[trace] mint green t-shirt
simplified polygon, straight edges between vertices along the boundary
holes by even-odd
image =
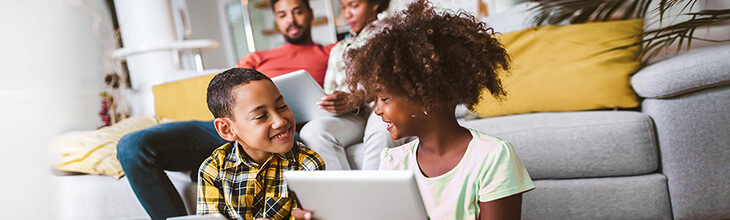
[[[410,170],[414,172],[426,209],[430,219],[475,219],[479,214],[478,202],[487,202],[530,190],[535,188],[531,178],[508,142],[490,136],[475,130],[469,129],[473,137],[470,142],[464,155],[458,164],[450,171],[440,176],[434,177],[427,177],[422,174],[416,159],[416,151],[419,144],[418,139],[398,147],[383,150],[381,154],[380,170]]]

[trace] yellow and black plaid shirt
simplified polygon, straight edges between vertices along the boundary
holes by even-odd
[[[283,155],[273,154],[260,166],[241,150],[237,142],[230,142],[216,149],[209,158],[204,161],[199,170],[197,208],[197,215],[205,214],[220,213],[231,219],[251,219],[258,218],[281,219],[291,219],[290,212],[293,208],[297,208],[296,201],[290,199],[287,185],[282,175],[285,170],[325,170],[324,160],[314,151],[306,147],[301,142],[296,142],[292,150]]]

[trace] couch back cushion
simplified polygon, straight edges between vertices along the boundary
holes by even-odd
[[[207,107],[206,98],[208,84],[216,74],[205,75],[153,86],[153,92],[155,99],[155,112],[157,117],[172,119],[176,121],[199,120],[213,120],[214,118],[212,114]]]
[[[578,112],[552,112],[514,115],[470,120],[458,119],[462,126],[478,130],[502,139],[511,143],[533,180],[542,179],[561,179],[640,175],[655,172],[659,166],[659,156],[654,125],[649,115],[633,111],[580,111]]]
[[[505,100],[501,102],[496,100],[485,90],[482,94],[482,100],[473,108],[480,117],[486,117],[535,112],[588,110],[610,108],[632,108],[638,106],[639,102],[630,84],[630,76],[637,71],[640,65],[639,55],[641,47],[637,46],[625,49],[599,53],[615,47],[639,42],[640,38],[635,35],[642,33],[643,21],[633,20],[589,23],[563,26],[543,26],[530,28],[501,35],[500,39],[512,58],[512,68],[509,74],[503,75],[502,82],[508,94]]]

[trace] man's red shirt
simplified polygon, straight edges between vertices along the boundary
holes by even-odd
[[[335,44],[324,46],[317,44],[299,45],[289,44],[285,44],[274,49],[268,50],[257,51],[250,53],[238,62],[237,67],[244,68],[254,69],[266,75],[271,78],[280,75],[302,69],[305,69],[315,80],[321,86],[323,85],[330,51]]]

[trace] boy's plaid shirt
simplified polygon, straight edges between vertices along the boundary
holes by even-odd
[[[283,178],[283,172],[289,170],[324,170],[325,166],[322,158],[314,151],[306,147],[301,142],[296,142],[292,150],[283,155],[273,154],[264,164],[260,166],[244,153],[237,142],[230,142],[216,149],[209,158],[204,161],[200,168],[198,175],[198,185],[197,214],[205,214],[220,213],[231,219],[251,219],[258,218],[281,219],[292,219],[289,212],[296,207],[296,202],[289,197],[288,187]]]

